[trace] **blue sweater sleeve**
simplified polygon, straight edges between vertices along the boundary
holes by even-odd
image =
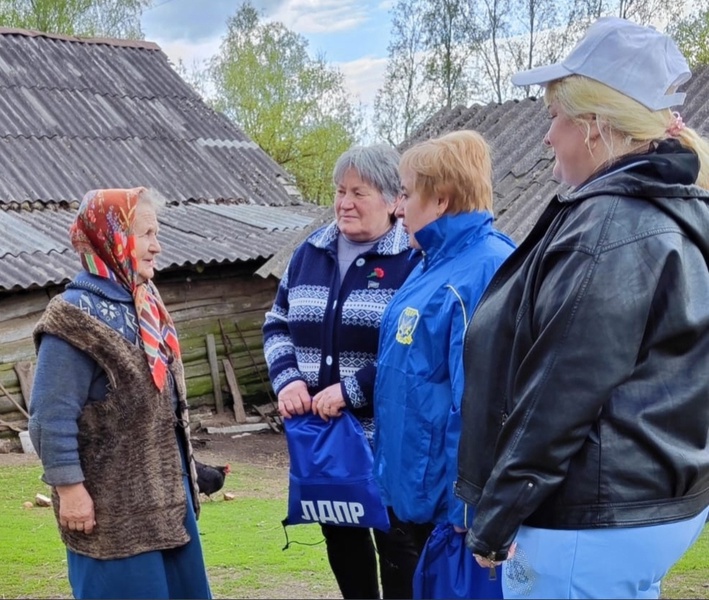
[[[289,264],[279,285],[274,303],[271,310],[266,313],[263,329],[264,347],[264,353],[269,372],[269,377],[276,395],[287,385],[296,380],[305,380],[299,369],[295,347],[290,331],[288,321],[289,303],[288,298]]]
[[[80,463],[78,449],[78,420],[87,401],[104,399],[106,390],[106,375],[92,358],[59,337],[45,333],[42,338],[38,354],[30,405],[29,433],[35,448],[40,456],[44,470],[43,480],[50,485],[65,485],[82,482],[84,478]]]
[[[375,362],[370,362],[352,375],[343,378],[341,385],[344,400],[348,408],[352,409],[356,409],[364,407],[372,403],[374,384],[376,376],[376,366]]]

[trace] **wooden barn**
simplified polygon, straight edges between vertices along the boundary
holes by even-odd
[[[22,411],[28,400],[17,375],[36,357],[30,332],[48,302],[81,267],[69,240],[68,229],[82,196],[90,189],[143,186],[153,188],[168,198],[169,204],[160,214],[162,252],[156,282],[175,321],[183,348],[189,400],[195,414],[218,408],[219,395],[228,409],[234,382],[246,401],[266,398],[269,389],[262,350],[261,324],[275,294],[278,279],[253,275],[278,249],[288,245],[324,210],[302,201],[289,175],[228,119],[212,110],[173,69],[163,51],[150,42],[97,39],[80,39],[0,28],[0,324],[0,437],[8,438],[27,425]],[[210,362],[207,345],[213,341],[214,354]]]

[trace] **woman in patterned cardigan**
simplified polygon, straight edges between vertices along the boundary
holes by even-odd
[[[267,313],[264,328],[264,344],[271,382],[278,397],[279,411],[285,419],[311,411],[324,419],[337,418],[345,409],[357,417],[371,443],[374,425],[372,404],[380,321],[384,308],[418,262],[419,257],[412,254],[407,235],[394,215],[399,196],[398,153],[386,144],[366,147],[356,146],[341,155],[334,169],[335,195],[335,221],[311,234],[294,252],[281,282],[271,311]],[[330,564],[344,598],[379,598],[375,552],[369,529],[328,524],[322,524]],[[378,549],[384,598],[410,598],[412,577],[417,558],[413,528],[394,519],[389,533],[374,530],[374,538]]]

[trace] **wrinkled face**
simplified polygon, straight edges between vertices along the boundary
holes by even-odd
[[[161,248],[157,238],[159,227],[156,212],[148,203],[139,203],[136,209],[132,229],[132,233],[135,238],[135,267],[138,277],[139,283],[142,283],[153,278],[155,273],[155,257],[160,253]]]
[[[443,209],[433,198],[423,198],[415,186],[416,177],[414,172],[407,169],[400,169],[400,175],[402,186],[401,201],[397,208],[396,215],[403,220],[403,224],[409,236],[410,245],[414,248],[422,248],[414,236],[418,231],[438,218]]]
[[[358,242],[365,242],[377,239],[385,234],[391,228],[391,216],[395,209],[395,205],[387,203],[381,192],[363,180],[355,169],[348,169],[343,176],[342,180],[338,182],[335,199],[335,211],[338,228],[348,239]]]
[[[554,100],[548,107],[551,123],[547,133],[544,138],[544,143],[552,148],[555,154],[555,162],[553,170],[553,175],[556,180],[572,186],[577,186],[584,182],[597,169],[597,162],[588,146],[587,137],[589,131],[581,124],[567,116]],[[596,127],[595,121],[589,121],[592,137]]]

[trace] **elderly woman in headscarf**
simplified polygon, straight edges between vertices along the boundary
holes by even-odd
[[[71,240],[84,266],[62,294],[52,299],[34,331],[38,355],[30,409],[30,436],[44,466],[43,480],[52,487],[53,504],[62,540],[66,546],[69,581],[75,598],[204,598],[211,597],[196,522],[199,508],[194,463],[190,442],[184,375],[175,327],[152,280],[159,251],[157,209],[165,202],[159,195],[144,188],[91,191],[84,197],[70,231]]]

